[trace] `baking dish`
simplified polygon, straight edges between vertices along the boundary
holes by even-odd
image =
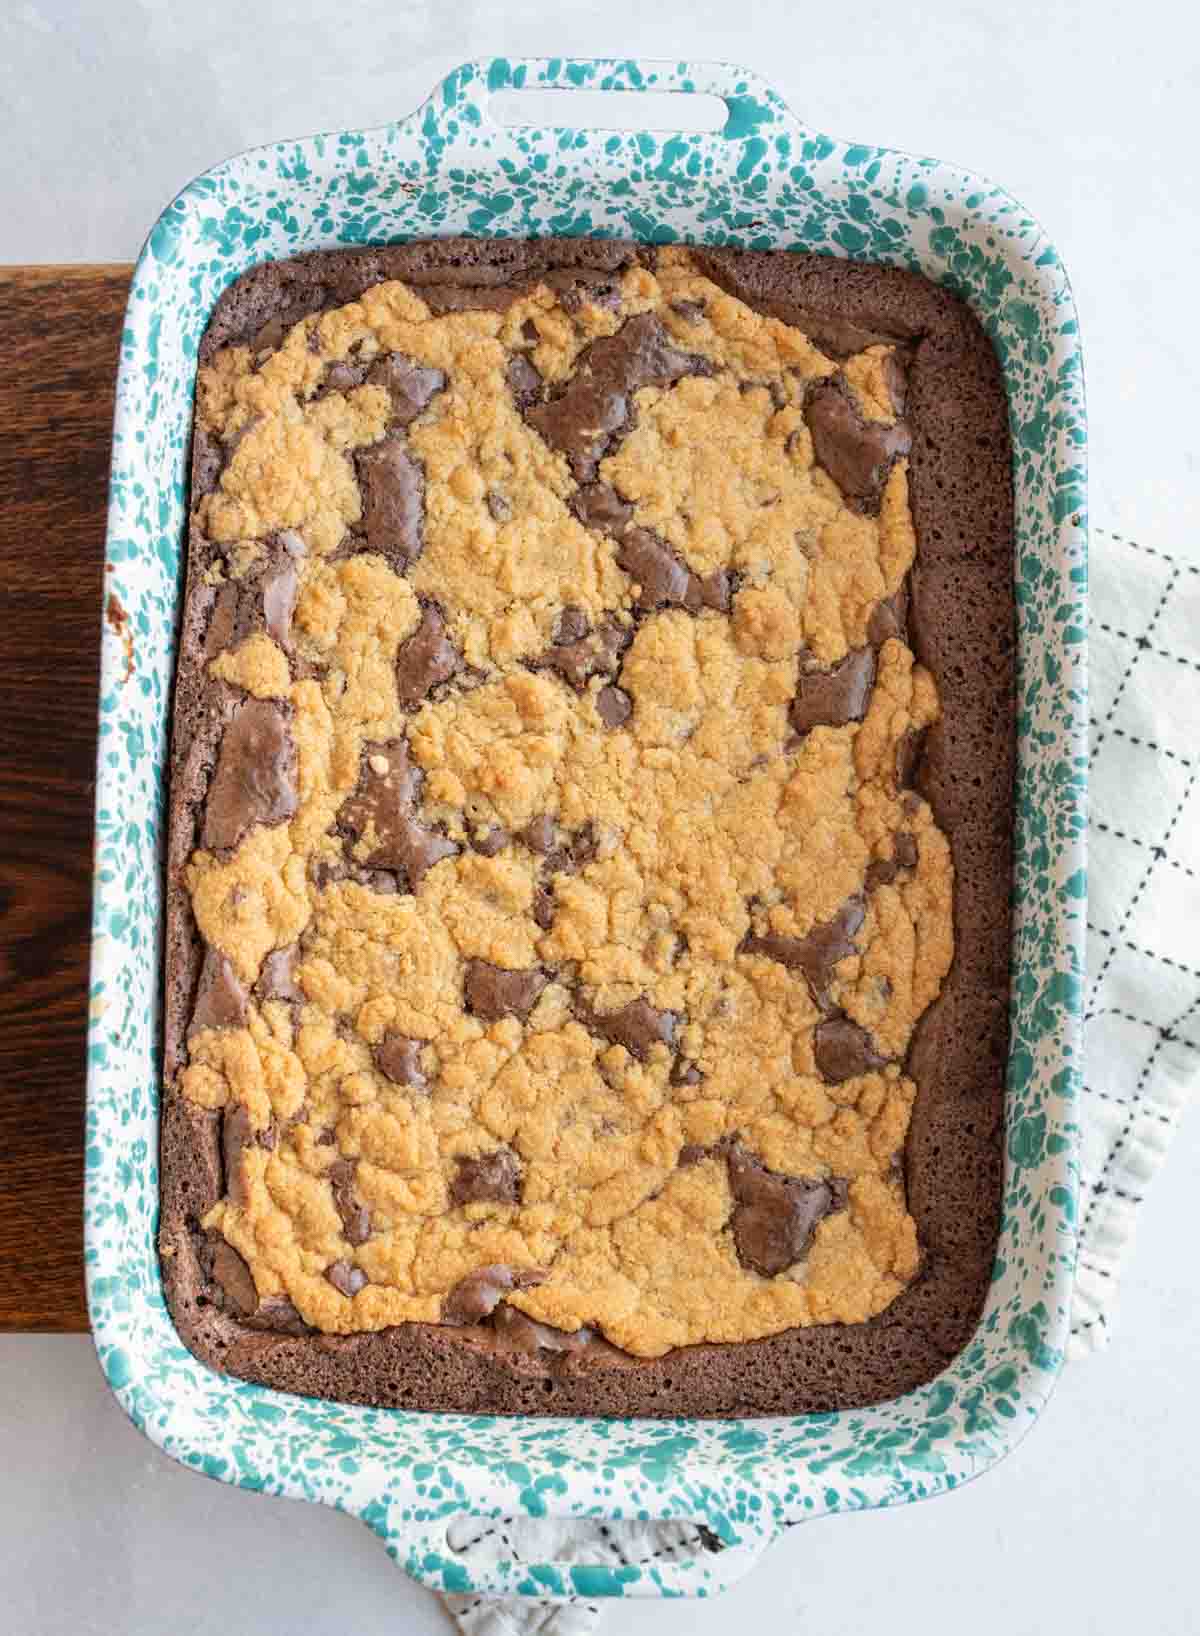
[[[106,631],[100,699],[85,1222],[89,1301],[97,1350],[108,1380],[133,1421],[177,1460],[242,1487],[322,1501],[362,1516],[407,1571],[436,1589],[558,1596],[711,1594],[744,1572],[781,1527],[826,1513],[913,1500],[953,1488],[1007,1453],[1043,1408],[1062,1358],[1074,1265],[1075,1125],[1085,913],[1085,431],[1077,324],[1064,270],[1039,229],[1005,193],[938,162],[835,141],[805,128],[753,74],[715,64],[493,59],[459,67],[410,118],[378,129],[277,144],[236,157],[193,182],[158,219],[136,268],[121,351],[104,593],[127,611],[134,651]],[[301,251],[458,232],[488,235],[586,234],[815,250],[908,266],[950,285],[979,312],[1005,366],[1015,453],[1019,667],[1015,941],[1004,1220],[992,1287],[980,1327],[968,1349],[930,1385],[870,1411],[736,1422],[507,1419],[383,1411],[287,1396],[214,1373],[183,1348],[166,1313],[156,1253],[162,825],[170,689],[180,594],[191,398],[198,342],[217,294],[249,265]],[[677,1517],[702,1521],[726,1548],[642,1567],[470,1562],[447,1544],[447,1521],[464,1512],[497,1516]],[[499,126],[488,113],[495,92],[519,86],[715,93],[728,109],[720,132],[687,135]]]

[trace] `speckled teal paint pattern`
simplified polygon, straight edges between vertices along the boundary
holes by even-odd
[[[287,142],[239,156],[192,183],[161,215],[137,267],[123,340],[111,488],[106,589],[129,611],[136,663],[128,677],[121,643],[106,632],[100,710],[88,1108],[86,1254],[95,1343],[112,1388],[136,1424],[184,1465],[245,1487],[321,1501],[361,1515],[409,1572],[436,1588],[563,1596],[711,1594],[743,1572],[782,1526],[824,1514],[914,1500],[957,1487],[1008,1452],[1042,1410],[1062,1358],[1074,1258],[1075,1134],[1085,902],[1085,422],[1077,324],[1065,273],[1039,228],[1006,193],[944,164],[834,140],[808,129],[754,76],[721,65],[552,60],[479,62],[456,69],[410,119],[375,130]],[[875,1410],[740,1423],[591,1422],[426,1416],[296,1399],[216,1375],[183,1349],[166,1314],[155,1252],[161,828],[170,682],[179,595],[191,395],[198,342],[216,295],[250,264],[302,251],[458,232],[497,236],[588,234],[819,251],[911,267],[957,290],[979,313],[1003,361],[1011,406],[1018,524],[1019,764],[1016,882],[1017,929],[1004,1224],[990,1297],[977,1337],[952,1367],[925,1388]],[[446,1519],[465,1510],[494,1515],[697,1518],[728,1544],[688,1562],[625,1570],[505,1564],[482,1570],[447,1547]],[[707,136],[498,127],[488,117],[489,94],[520,85],[717,92],[729,108],[724,130]]]

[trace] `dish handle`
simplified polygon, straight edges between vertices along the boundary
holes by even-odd
[[[482,1517],[462,1512],[428,1521],[394,1520],[395,1509],[382,1502],[368,1508],[363,1518],[381,1536],[391,1556],[410,1576],[434,1592],[561,1601],[627,1597],[711,1597],[730,1587],[753,1567],[778,1533],[778,1525],[770,1516],[741,1517],[734,1523],[725,1516],[705,1515],[703,1504],[681,1498],[678,1509],[660,1502],[651,1517],[639,1510],[639,1522],[672,1521],[691,1523],[697,1528],[696,1538],[647,1553],[645,1560],[634,1560],[642,1553],[615,1547],[602,1531],[612,1525],[612,1517],[516,1517],[512,1525],[525,1531],[524,1549],[532,1556],[518,1556],[507,1519]],[[573,1539],[571,1559],[538,1560],[539,1544],[561,1551],[567,1522],[594,1530],[596,1541]],[[488,1534],[497,1548],[485,1555],[471,1548]]]
[[[451,148],[466,135],[472,147],[482,133],[492,151],[510,145],[519,158],[522,130],[533,126],[558,133],[564,145],[585,131],[610,131],[637,144],[643,160],[655,162],[658,173],[686,182],[718,169],[734,171],[745,180],[760,167],[770,141],[817,139],[766,81],[742,67],[717,61],[598,58],[493,58],[471,60],[452,71],[405,124],[419,125],[423,140]],[[668,125],[649,131],[635,129],[625,117],[616,125],[605,124],[604,109],[618,110],[617,98],[635,93],[716,99],[724,104],[724,121],[688,133]],[[492,107],[493,97],[511,92],[552,93],[563,98],[551,117],[520,123],[498,120]],[[706,150],[700,170],[689,139],[700,136]],[[572,103],[570,93],[588,93]]]

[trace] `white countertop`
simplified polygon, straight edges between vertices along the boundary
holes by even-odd
[[[14,0],[0,12],[0,107],[9,111],[0,152],[0,261],[129,260],[164,203],[200,169],[252,143],[403,115],[460,59],[495,52],[721,57],[759,69],[817,129],[955,160],[1007,186],[1044,223],[1072,274],[1081,314],[1090,401],[1091,511],[1094,522],[1200,561],[1200,425],[1186,358],[1200,250],[1196,112],[1200,100],[1200,22],[1183,0],[1008,5],[952,0],[846,6],[719,0],[360,0],[312,21],[296,4],[109,0]],[[1110,1351],[1067,1370],[1044,1419],[1006,1464],[955,1495],[907,1510],[822,1521],[779,1542],[747,1581],[714,1603],[622,1605],[609,1611],[606,1636],[712,1636],[746,1628],[817,1630],[828,1636],[880,1627],[932,1636],[1037,1636],[1057,1628],[1180,1636],[1200,1630],[1193,1557],[1200,1502],[1200,1433],[1190,1384],[1200,1352],[1195,1250],[1200,1118],[1190,1118],[1146,1206]],[[332,1512],[236,1492],[176,1467],[132,1430],[107,1392],[84,1337],[1,1337],[0,1358],[0,1628],[17,1636],[160,1633],[443,1633],[451,1627],[434,1599],[404,1579],[364,1527]]]

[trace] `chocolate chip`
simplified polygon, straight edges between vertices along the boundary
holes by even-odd
[[[915,835],[903,830],[894,836],[894,849],[895,857],[900,867],[911,870],[917,866],[919,855],[919,850]]]
[[[363,525],[369,549],[380,553],[402,571],[419,557],[423,548],[424,474],[403,436],[388,436],[373,446],[356,454],[356,464],[362,493]]]
[[[415,632],[400,644],[397,653],[395,674],[400,707],[406,711],[415,711],[434,687],[448,680],[459,667],[460,656],[446,634],[446,623],[441,609],[433,603],[423,606],[421,621]]]
[[[868,895],[874,892],[879,886],[892,883],[898,872],[897,862],[893,859],[886,860],[872,860],[865,871],[864,888]]]
[[[846,1016],[823,1019],[814,1029],[813,1051],[818,1071],[826,1082],[836,1084],[884,1067],[887,1060],[877,1054],[869,1032]]]
[[[519,1269],[499,1264],[480,1267],[457,1282],[443,1298],[440,1319],[442,1323],[457,1325],[474,1324],[491,1315],[505,1295],[515,1290],[531,1287],[543,1281],[546,1274],[538,1269]]]
[[[702,300],[684,299],[679,299],[671,302],[671,309],[688,323],[693,324],[700,321],[705,311],[705,304]]]
[[[575,1013],[587,1029],[612,1043],[621,1045],[632,1055],[640,1060],[644,1059],[657,1042],[672,1047],[680,1018],[678,1012],[655,1009],[643,995],[614,1013],[596,1013],[590,1006],[580,1005]]]
[[[368,1282],[366,1275],[360,1268],[347,1261],[340,1260],[331,1264],[325,1271],[325,1276],[332,1286],[347,1298],[353,1298]]]
[[[911,870],[916,867],[918,860],[918,850],[915,837],[907,832],[900,832],[893,837],[893,858],[884,860],[873,860],[868,866],[865,877],[865,890],[869,893],[881,885],[892,883],[901,869]]]
[[[270,953],[266,956],[260,969],[257,990],[260,999],[304,1003],[307,998],[295,982],[295,972],[299,957],[299,944],[293,943]]]
[[[708,361],[679,351],[671,343],[659,319],[648,312],[629,318],[617,333],[592,340],[580,353],[573,376],[558,395],[525,411],[527,418],[551,448],[566,454],[577,481],[588,482],[594,477],[600,460],[633,422],[633,395],[641,386],[667,386],[688,373],[712,373]]]
[[[482,856],[490,858],[498,854],[509,843],[510,837],[509,832],[501,826],[491,826],[483,835],[472,839],[473,849]]]
[[[619,535],[630,522],[634,514],[634,506],[623,500],[614,488],[604,482],[594,482],[579,488],[571,503],[574,513],[585,526],[607,534]]]
[[[738,1143],[727,1154],[729,1185],[735,1201],[731,1224],[736,1252],[740,1263],[767,1278],[778,1275],[803,1257],[818,1222],[835,1208],[835,1191],[827,1181],[783,1176],[772,1172]]]
[[[449,1189],[451,1201],[456,1207],[475,1202],[518,1203],[520,1196],[521,1166],[516,1154],[508,1147],[502,1147],[475,1158],[457,1157],[456,1172]]]
[[[540,333],[536,324],[532,318],[528,318],[523,321],[521,332],[523,339],[532,345],[538,344],[540,340]]]
[[[522,414],[526,414],[540,398],[543,382],[541,374],[527,357],[518,353],[511,358],[507,367],[506,378],[518,409]]]
[[[364,745],[362,767],[358,788],[339,811],[339,820],[353,835],[360,836],[373,824],[376,848],[365,861],[369,868],[394,869],[410,891],[415,892],[431,867],[460,850],[448,838],[422,824],[416,814],[422,779],[419,770],[410,764],[406,739]]]
[[[244,1025],[248,1014],[248,993],[228,958],[213,946],[207,944],[188,1033],[189,1037],[202,1029]]]
[[[865,647],[853,651],[829,670],[801,671],[798,677],[796,696],[791,707],[790,720],[795,731],[803,735],[818,725],[836,727],[862,720],[867,712],[875,677],[876,663],[873,648]]]
[[[536,968],[525,970],[506,970],[481,959],[471,959],[467,963],[464,985],[464,996],[467,1009],[482,1020],[492,1022],[511,1015],[525,1021],[549,979],[546,973]]]
[[[532,911],[533,919],[540,929],[547,930],[552,926],[555,912],[555,902],[552,892],[539,886],[534,892]]]
[[[251,698],[237,705],[224,731],[215,770],[209,788],[202,834],[202,846],[208,850],[236,848],[249,830],[258,825],[273,825],[290,819],[297,810],[296,755],[289,723],[283,709],[272,701]]]
[[[521,838],[529,849],[541,855],[549,855],[554,845],[557,831],[553,818],[543,813],[533,818],[521,833]]]
[[[605,726],[610,729],[622,726],[632,714],[633,704],[629,695],[619,687],[608,685],[601,689],[596,698],[596,708]]]
[[[586,612],[577,606],[569,605],[562,610],[556,622],[554,633],[554,643],[561,645],[570,645],[583,639],[588,633],[590,626]]]
[[[890,426],[865,419],[848,391],[838,382],[820,382],[810,390],[803,410],[812,439],[815,457],[845,496],[865,509],[876,509],[889,468],[896,459],[908,453],[912,442],[907,427],[901,420]]]
[[[742,945],[743,952],[767,957],[804,974],[815,1002],[822,1009],[827,1009],[830,1003],[829,989],[835,977],[835,967],[842,959],[859,952],[853,939],[865,919],[865,906],[861,896],[855,895],[848,899],[829,921],[817,925],[801,939],[771,933],[747,936]]]
[[[890,638],[905,640],[907,635],[908,590],[906,585],[902,585],[894,595],[877,603],[873,609],[869,619],[867,633],[869,642],[877,648]]]
[[[352,1245],[357,1246],[367,1241],[371,1234],[371,1218],[369,1210],[356,1196],[354,1190],[356,1162],[340,1159],[332,1164],[327,1173],[331,1186],[335,1205],[342,1223],[344,1236]]]
[[[418,1089],[426,1088],[429,1081],[421,1066],[420,1054],[425,1042],[390,1029],[373,1049],[373,1059],[377,1068],[393,1083]]]
[[[505,496],[496,490],[489,490],[485,497],[487,508],[492,518],[498,522],[505,522],[511,519],[513,513],[511,504]]]
[[[707,1157],[709,1151],[705,1146],[698,1144],[687,1144],[680,1149],[677,1160],[678,1168],[691,1168]]]
[[[289,649],[291,641],[291,625],[298,592],[298,575],[293,559],[285,556],[280,564],[264,574],[261,584],[264,624],[268,635],[284,649]]]
[[[615,675],[621,654],[633,634],[614,623],[606,623],[578,640],[554,645],[530,663],[533,669],[553,669],[578,691],[582,691],[592,675]]]
[[[670,1074],[670,1083],[675,1086],[693,1086],[700,1083],[704,1076],[696,1064],[679,1058],[673,1065]]]
[[[223,1292],[239,1313],[248,1316],[254,1314],[259,1304],[257,1288],[249,1265],[235,1249],[222,1239],[215,1246],[212,1257],[212,1276]]]
[[[441,370],[420,365],[400,352],[392,352],[372,363],[366,378],[369,384],[381,386],[387,390],[392,400],[392,420],[404,428],[427,407],[434,395],[445,387],[446,377]]]

